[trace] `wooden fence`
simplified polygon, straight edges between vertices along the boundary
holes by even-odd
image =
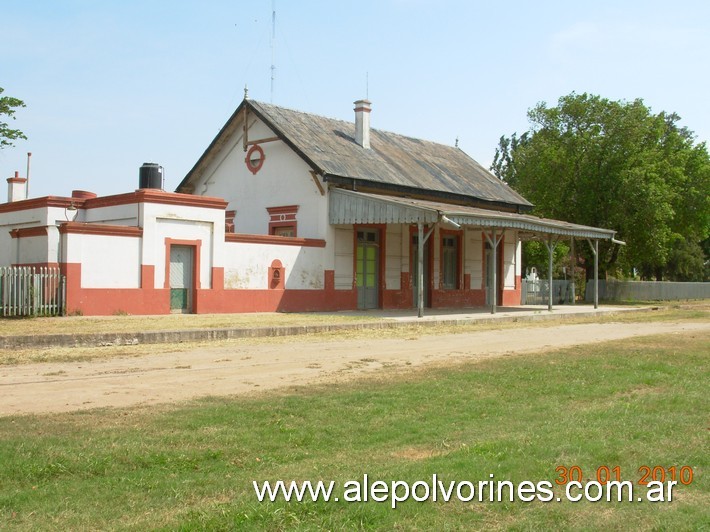
[[[61,275],[59,268],[45,267],[0,267],[0,316],[24,316],[41,315],[46,316],[63,315],[65,310],[65,277]]]

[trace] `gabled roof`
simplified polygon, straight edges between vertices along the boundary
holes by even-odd
[[[246,99],[241,104],[193,168],[179,186],[178,190],[190,185],[191,181],[199,176],[212,158],[212,152],[218,149],[236,130],[242,118],[241,112],[246,106],[255,114],[327,181],[402,195],[430,196],[440,200],[512,208],[519,211],[529,210],[533,205],[458,148],[375,129],[370,130],[371,149],[364,149],[354,141],[355,123],[333,119]]]

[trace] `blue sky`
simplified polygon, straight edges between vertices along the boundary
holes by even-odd
[[[710,1],[553,1],[365,0],[355,1],[275,0],[276,25],[273,103],[334,118],[353,120],[353,101],[368,95],[373,104],[372,127],[453,145],[458,136],[460,148],[487,167],[491,163],[499,137],[528,129],[526,111],[542,100],[554,107],[559,97],[575,91],[628,100],[640,98],[655,111],[677,112],[699,141],[710,141]],[[146,161],[164,165],[167,189],[174,189],[242,100],[245,83],[252,98],[268,102],[272,100],[270,85],[272,0],[183,2],[179,1],[3,0],[0,16],[4,52],[0,58],[0,87],[27,104],[10,124],[26,132],[28,139],[0,152],[0,178],[25,173],[27,151],[32,151],[31,196],[69,195],[73,189],[91,190],[101,195],[126,192],[137,188],[139,166]]]

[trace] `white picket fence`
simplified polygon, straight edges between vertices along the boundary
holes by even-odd
[[[65,278],[60,272],[59,268],[45,267],[0,267],[0,316],[23,316],[42,315],[47,316],[64,314],[65,306]]]

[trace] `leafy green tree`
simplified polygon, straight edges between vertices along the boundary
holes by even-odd
[[[637,270],[647,277],[661,278],[670,265],[671,255],[680,238],[696,244],[708,237],[710,230],[710,158],[704,143],[695,144],[693,133],[678,125],[680,118],[675,114],[662,113],[655,114],[638,99],[631,102],[609,100],[593,95],[572,93],[559,99],[556,108],[541,102],[528,112],[531,131],[501,138],[491,170],[534,203],[536,214],[580,224],[615,229],[618,237],[629,244],[625,249],[607,242],[600,243],[600,267],[603,272],[629,274]],[[590,277],[592,257],[586,245],[578,247]]]
[[[16,108],[25,107],[24,101],[8,96],[0,96],[0,145],[0,149],[13,146],[13,141],[19,139],[26,139],[26,136],[19,129],[11,129],[7,123],[2,121],[4,116],[14,119]],[[0,87],[0,95],[4,92],[4,88]]]
[[[666,276],[669,281],[692,281],[699,282],[704,280],[705,258],[704,252],[700,244],[686,238],[677,238],[674,243],[670,251],[666,271]]]

